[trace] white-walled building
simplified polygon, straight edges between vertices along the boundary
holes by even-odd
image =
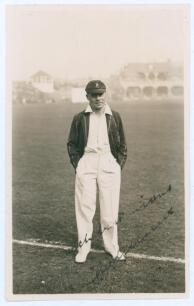
[[[124,67],[116,77],[116,78],[112,80],[113,93],[116,97],[118,91],[120,90],[122,98],[127,101],[140,100],[150,100],[152,99],[157,100],[172,99],[176,100],[179,99],[183,99],[184,95],[184,90],[183,67],[179,64],[168,61],[167,62],[155,63],[130,63]],[[117,81],[120,86],[115,87],[116,89],[114,93],[114,85]]]
[[[43,71],[38,71],[38,72],[31,76],[30,81],[31,85],[36,88],[43,92],[48,93],[52,93],[54,90],[54,81],[52,77],[47,73]]]

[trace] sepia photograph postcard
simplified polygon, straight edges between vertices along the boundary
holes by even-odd
[[[6,230],[6,300],[11,301],[21,301],[69,299],[183,299],[189,296],[189,132],[189,72],[190,8],[188,4],[152,4],[148,5],[114,4],[29,4],[7,4],[5,8],[6,68]]]

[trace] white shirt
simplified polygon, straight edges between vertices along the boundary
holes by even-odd
[[[110,108],[106,103],[105,108],[103,113],[96,113],[92,110],[90,105],[89,104],[85,111],[90,113],[89,129],[87,145],[85,149],[85,152],[97,152],[101,151],[110,152],[110,147],[107,129],[106,114],[112,115],[112,113]]]

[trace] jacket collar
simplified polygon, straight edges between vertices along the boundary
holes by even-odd
[[[86,147],[88,137],[89,127],[90,116],[88,115],[93,112],[89,104],[84,112],[83,110],[84,117],[83,115],[82,123],[82,127],[84,132],[84,137],[85,145]],[[107,125],[108,134],[110,137],[110,127],[112,116],[113,118],[112,112],[109,106],[106,104],[105,108],[105,112]]]
[[[110,115],[112,115],[112,112],[108,104],[105,104],[105,108],[104,113]],[[89,103],[85,111],[85,113],[93,113],[93,111]]]

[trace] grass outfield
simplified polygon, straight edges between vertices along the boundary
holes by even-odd
[[[173,212],[156,230],[152,231],[142,243],[137,244],[131,251],[142,254],[180,258],[184,258],[184,139],[183,104],[159,104],[137,105],[117,104],[112,108],[120,112],[125,128],[128,147],[128,158],[122,174],[122,180],[119,221],[119,239],[120,249],[125,251],[132,241],[136,241],[149,231],[152,226],[161,220],[168,210],[173,206]],[[69,162],[66,147],[67,138],[72,118],[75,113],[83,109],[83,105],[51,105],[29,105],[13,107],[13,238],[20,240],[34,240],[58,242],[69,246],[76,247],[77,241],[77,235],[74,208],[74,171]],[[110,260],[108,255],[90,253],[87,264],[81,266],[74,263],[74,256],[73,252],[28,246],[14,245],[13,268],[14,293],[33,293],[116,292],[184,292],[184,266],[180,264],[128,258],[126,263],[112,267],[101,278],[100,282],[90,282],[98,270],[100,265],[107,265]],[[97,210],[94,221],[94,230],[92,247],[96,249],[103,249],[102,240],[99,231],[99,204]],[[162,197],[157,199],[145,208],[138,211],[139,206],[145,204],[148,199],[159,192],[165,192],[170,184],[172,189]],[[86,286],[82,286],[85,280],[89,280]]]

